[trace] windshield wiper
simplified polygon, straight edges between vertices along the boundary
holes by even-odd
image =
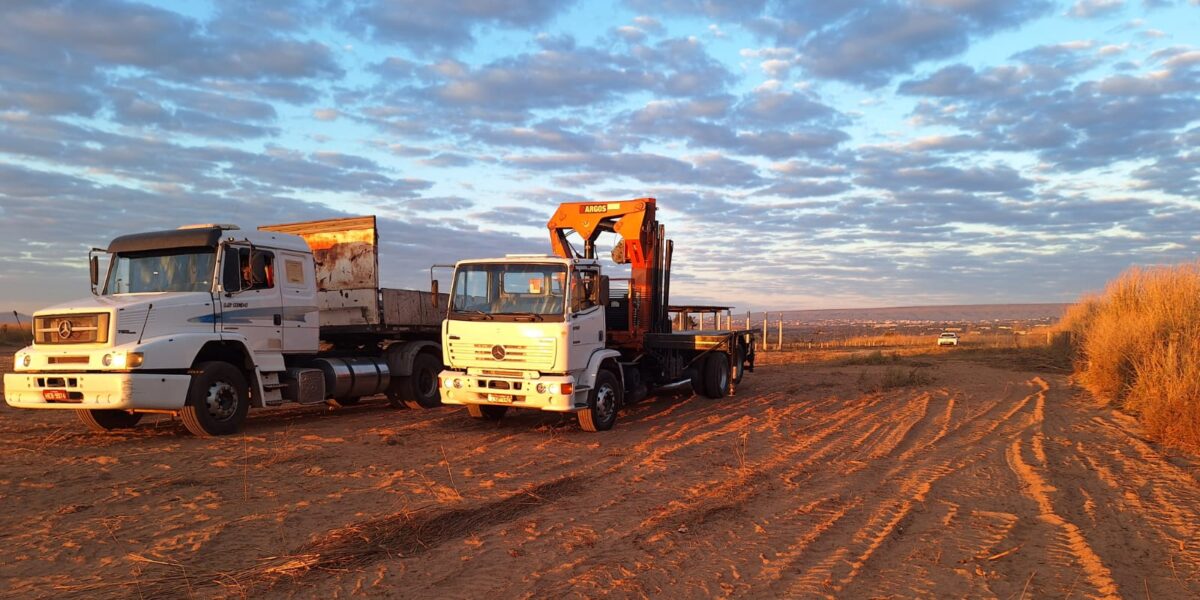
[[[467,315],[468,319],[473,321],[486,320],[490,321],[494,319],[493,315],[480,310],[456,310],[455,313],[459,315]]]
[[[545,320],[544,316],[542,314],[529,312],[523,312],[521,313],[502,313],[508,316],[510,316],[518,318],[527,317],[532,321],[536,321],[541,322]]]

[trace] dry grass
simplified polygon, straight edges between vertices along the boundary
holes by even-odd
[[[1130,269],[1109,284],[1102,295],[1085,298],[1068,311],[1059,327],[1074,340],[1076,370],[1079,381],[1096,395],[1138,415],[1149,433],[1166,444],[1195,451],[1200,450],[1200,262],[1166,267]]]
[[[783,350],[870,348],[936,347],[937,335],[886,335],[858,336],[820,341],[805,341],[801,342],[785,340]],[[1047,345],[1047,329],[1035,329],[1027,334],[1021,335],[1010,333],[966,333],[960,340],[959,347],[985,348],[1035,348]],[[765,352],[774,351],[776,343],[772,340]]]
[[[885,355],[880,349],[872,352],[863,354],[855,353],[843,360],[840,364],[847,365],[883,365],[898,362],[901,358],[899,352],[895,352]]]
[[[14,324],[0,324],[0,344],[6,345],[23,346],[28,345],[31,341],[31,329],[29,323],[24,323],[19,327]]]

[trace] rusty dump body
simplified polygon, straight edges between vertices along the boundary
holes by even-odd
[[[437,334],[443,315],[434,308],[429,292],[379,287],[378,233],[375,215],[262,226],[260,230],[284,233],[299,236],[307,242],[313,254],[316,270],[317,295],[322,333],[418,333]]]

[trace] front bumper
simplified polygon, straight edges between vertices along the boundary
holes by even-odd
[[[587,390],[578,390],[573,376],[541,376],[534,379],[478,374],[446,369],[439,374],[439,390],[443,404],[465,405],[469,404],[509,406],[555,412],[576,412],[586,408]],[[570,385],[574,391],[570,394],[537,392],[537,384],[559,388],[565,384]],[[457,379],[463,383],[461,387],[446,387],[444,381]]]
[[[179,410],[184,405],[191,379],[191,375],[126,373],[40,373],[10,373],[4,375],[4,395],[7,405],[18,408],[53,409]],[[46,400],[45,390],[57,390],[66,393],[66,400]]]

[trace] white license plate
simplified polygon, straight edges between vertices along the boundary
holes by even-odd
[[[494,394],[488,394],[487,398],[489,402],[496,403],[512,403],[514,399],[514,395]]]

